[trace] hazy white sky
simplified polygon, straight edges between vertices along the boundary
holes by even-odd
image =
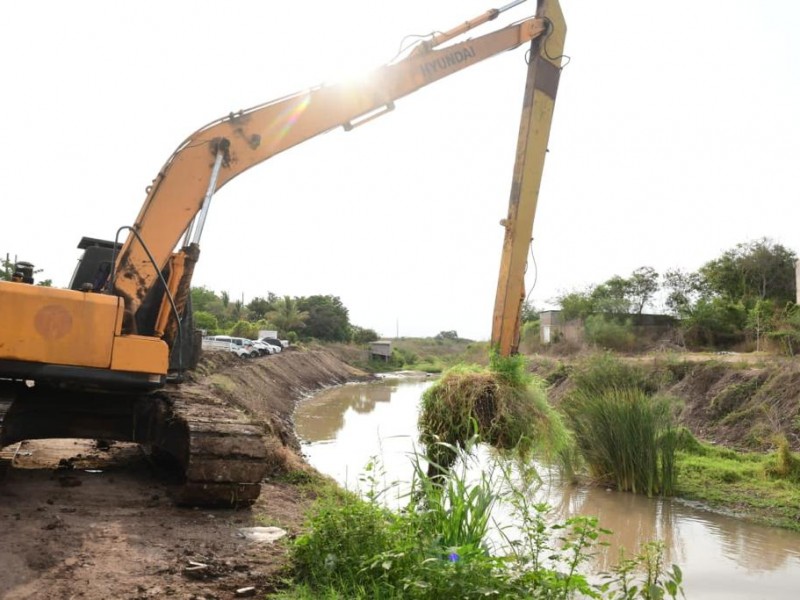
[[[766,236],[800,251],[800,36],[800,1],[697,0],[691,3],[561,0],[568,26],[565,52],[572,58],[562,74],[534,234],[537,282],[530,299],[539,307],[548,307],[556,295],[649,265],[661,272],[674,266],[692,270],[738,243]],[[0,51],[3,55],[0,250],[35,263],[56,285],[67,286],[79,252],[75,247],[82,235],[112,239],[117,228],[134,221],[150,181],[179,142],[205,123],[236,110],[385,63],[394,56],[404,35],[448,29],[497,5],[487,0],[321,1],[139,1],[133,2],[31,0],[0,3]],[[218,192],[207,223],[195,283],[246,301],[271,291],[280,295],[340,295],[354,323],[388,335],[431,335],[453,329],[466,338],[488,339],[503,235],[498,221],[506,215],[526,67],[522,47],[468,69],[399,101],[396,111],[350,133],[337,130],[299,146],[243,174]],[[502,24],[533,14],[535,0],[509,11]]]

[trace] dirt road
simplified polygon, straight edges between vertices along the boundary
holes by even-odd
[[[260,597],[273,588],[285,560],[285,544],[251,541],[249,527],[278,526],[292,535],[298,531],[310,499],[302,487],[279,482],[275,476],[263,484],[260,498],[252,508],[237,510],[213,510],[174,507],[168,496],[169,484],[136,444],[99,445],[91,440],[25,441],[16,451],[14,465],[0,485],[0,599],[142,599],[146,598],[223,599],[253,596]],[[224,359],[207,367],[199,383],[205,385],[224,377],[224,391],[230,400],[266,423],[272,437],[282,440],[287,456],[296,442],[289,428],[295,399],[318,388],[359,377],[359,373],[328,355],[288,354],[284,357],[269,357],[245,364]]]

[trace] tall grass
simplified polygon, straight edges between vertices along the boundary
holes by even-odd
[[[684,437],[676,427],[673,413],[674,399],[658,395],[665,372],[650,373],[637,365],[627,363],[605,352],[592,357],[575,369],[572,375],[574,389],[566,396],[561,407],[574,434],[579,451],[592,477],[604,484],[614,485],[618,490],[651,495],[655,494],[670,495],[674,493],[676,479],[675,452],[684,441]]]
[[[674,459],[679,437],[673,424],[670,401],[664,397],[650,396],[635,387],[606,388],[600,393],[580,389],[569,396],[563,407],[569,419],[581,454],[592,476],[600,482],[613,483],[618,490],[651,495],[658,494],[673,495],[675,483]]]

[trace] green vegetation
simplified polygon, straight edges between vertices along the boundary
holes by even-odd
[[[371,486],[364,501],[351,494],[321,496],[310,515],[307,532],[297,538],[291,549],[293,568],[292,587],[275,597],[287,599],[320,598],[396,598],[421,599],[493,597],[507,599],[526,598],[565,599],[583,597],[618,599],[678,597],[681,593],[681,570],[674,565],[668,572],[662,562],[663,548],[655,542],[644,546],[641,553],[600,576],[603,583],[590,584],[586,570],[590,559],[606,533],[592,517],[574,517],[563,523],[550,524],[547,519],[548,508],[542,504],[531,505],[529,490],[523,485],[513,485],[509,472],[482,472],[479,477],[466,477],[472,456],[468,449],[454,449],[458,454],[457,468],[450,470],[445,480],[428,478],[417,455],[414,461],[416,480],[406,506],[399,512],[388,511],[378,500],[384,491]],[[515,532],[500,530],[504,544],[496,548],[489,542],[489,511],[496,502],[507,502],[518,525]]]
[[[245,305],[241,300],[231,301],[227,292],[219,294],[204,287],[193,287],[191,292],[196,326],[212,334],[223,334],[256,339],[260,330],[277,330],[280,336],[293,342],[298,340],[305,341],[315,340],[331,342],[351,342],[363,344],[379,339],[376,331],[350,324],[348,310],[337,296],[317,295],[306,297],[278,296],[270,292],[266,298],[257,297]]]
[[[548,403],[543,382],[526,371],[526,360],[523,356],[501,357],[492,353],[489,368],[463,365],[451,368],[423,394],[419,418],[420,440],[427,449],[429,461],[446,469],[454,458],[451,447],[464,447],[476,433],[486,443],[503,450],[516,450],[522,457],[530,456],[534,448],[552,458],[569,456],[571,442],[558,414]]]
[[[574,434],[580,456],[586,464],[590,476],[597,482],[613,485],[619,490],[652,495],[672,495],[675,483],[675,450],[679,440],[672,412],[673,400],[656,394],[659,388],[658,377],[635,365],[628,364],[607,353],[592,357],[576,367],[572,375],[573,389],[563,401],[561,407]]]
[[[661,289],[667,310],[678,319],[683,342],[690,348],[699,350],[737,348],[778,351],[791,356],[800,349],[800,311],[795,304],[795,252],[764,238],[754,242],[742,243],[703,265],[695,273],[672,269],[661,275],[648,266],[637,269],[628,277],[615,276],[584,291],[572,291],[558,298],[564,319],[581,319],[585,322],[587,340],[601,347],[618,350],[630,350],[623,331],[612,328],[614,324],[624,324],[626,316],[640,314]]]
[[[620,351],[629,351],[635,349],[636,339],[631,320],[603,314],[593,314],[586,317],[584,324],[586,340],[590,343],[602,348]]]
[[[797,508],[800,504],[800,458],[790,451],[786,438],[780,437],[776,442],[776,451],[769,453],[746,453],[695,442],[690,447],[686,446],[677,453],[677,471],[676,494],[685,498],[702,502],[710,507],[766,524],[800,531],[800,523],[797,518]]]
[[[564,406],[581,455],[588,467],[591,477],[600,483],[613,483],[619,491],[630,491],[634,493],[672,495],[675,483],[674,454],[677,443],[677,435],[673,422],[668,399],[648,395],[639,389],[629,387],[605,390],[600,395],[581,389],[570,395]]]

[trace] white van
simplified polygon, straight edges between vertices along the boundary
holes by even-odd
[[[219,350],[232,352],[238,356],[247,358],[256,356],[260,353],[252,345],[245,344],[241,338],[234,338],[230,336],[207,336],[202,339],[202,346],[203,350]]]

